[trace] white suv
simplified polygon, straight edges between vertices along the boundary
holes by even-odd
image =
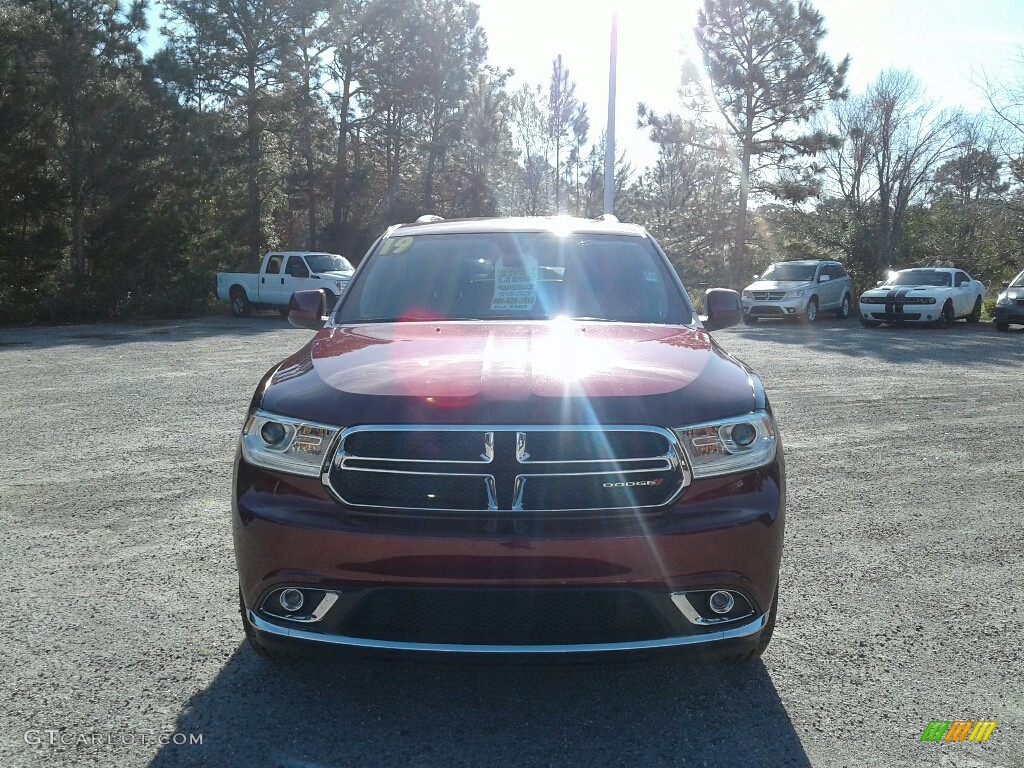
[[[834,312],[838,318],[845,319],[850,316],[852,300],[852,281],[840,262],[821,260],[800,260],[775,263],[742,291],[743,317],[745,324],[752,325],[762,318],[797,318],[813,323],[822,311]]]

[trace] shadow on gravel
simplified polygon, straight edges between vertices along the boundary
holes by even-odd
[[[46,349],[63,346],[107,347],[121,344],[164,340],[177,341],[194,339],[215,340],[220,337],[233,338],[253,337],[269,331],[293,330],[299,332],[276,312],[259,314],[245,319],[218,316],[196,319],[133,324],[107,324],[6,329],[0,329],[0,348],[34,349]]]
[[[842,321],[828,319],[813,324],[779,321],[761,322],[754,326],[739,326],[716,334],[716,338],[727,348],[729,335],[737,335],[751,341],[760,341],[811,348],[856,358],[867,358],[894,363],[940,362],[947,366],[976,366],[979,349],[988,350],[986,364],[1017,367],[1024,350],[1022,340],[1013,327],[1009,332],[998,332],[991,323],[968,324],[960,321],[945,330],[925,325],[887,326],[864,328],[854,320]]]
[[[202,745],[165,746],[149,768],[201,765],[289,768],[431,766],[515,767],[526,766],[810,766],[809,762],[763,663],[690,662],[604,666],[498,666],[414,664],[381,661],[265,662],[244,646],[236,650],[211,686],[195,695],[177,720],[176,732],[203,735]]]

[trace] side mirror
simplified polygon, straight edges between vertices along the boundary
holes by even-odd
[[[734,290],[719,288],[707,289],[705,296],[705,306],[708,316],[700,318],[706,330],[712,331],[733,326],[740,322],[742,317],[740,294]]]
[[[822,283],[830,281],[831,277],[827,274],[823,274],[819,276],[818,281],[820,283]]]
[[[1002,287],[1004,288],[1008,288],[1010,283],[1010,281],[1002,281]]]
[[[305,329],[318,330],[322,327],[326,318],[326,295],[323,289],[297,291],[292,294],[289,303],[288,321],[294,326]]]

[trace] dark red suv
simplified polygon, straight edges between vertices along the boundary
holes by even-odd
[[[709,291],[712,321],[701,322],[668,259],[645,230],[610,219],[509,219],[441,221],[431,219],[391,228],[373,245],[324,327],[320,291],[293,296],[291,322],[320,329],[301,350],[268,372],[257,388],[243,430],[235,466],[233,521],[243,623],[252,646],[263,654],[328,646],[371,651],[569,656],[707,648],[743,655],[764,651],[774,626],[784,523],[785,487],[781,444],[766,394],[756,374],[716,345],[707,328],[740,321],[739,296],[733,291]]]

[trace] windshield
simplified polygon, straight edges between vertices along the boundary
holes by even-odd
[[[772,265],[762,274],[760,279],[764,280],[781,281],[792,281],[809,282],[814,280],[816,266],[812,264],[790,263],[778,263]]]
[[[505,232],[422,235],[383,239],[341,304],[335,322],[344,323],[458,319],[466,320],[580,318],[630,322],[684,324],[693,321],[689,305],[672,277],[668,264],[650,241],[644,237],[594,234],[556,235],[549,233],[516,233]]]
[[[893,286],[932,286],[947,287],[952,285],[952,275],[948,272],[933,270],[906,270],[897,273],[889,279],[886,284]]]
[[[1009,287],[1024,287],[1024,271],[1016,276],[1010,284]]]
[[[306,255],[306,260],[313,273],[317,273],[333,271],[342,272],[350,272],[354,270],[350,262],[340,255],[320,254]]]

